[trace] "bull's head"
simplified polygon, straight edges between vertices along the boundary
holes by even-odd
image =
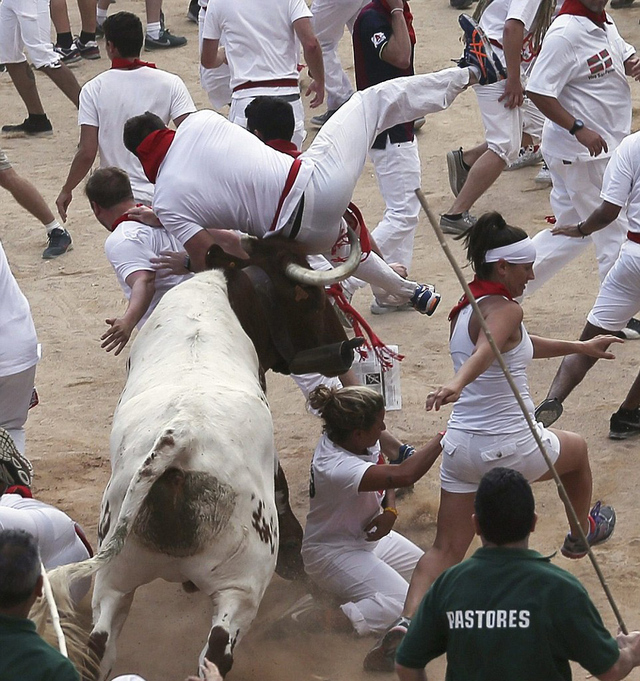
[[[357,237],[350,233],[352,248],[349,260],[328,272],[310,270],[299,244],[276,236],[266,239],[243,237],[242,246],[250,256],[249,261],[232,258],[215,245],[210,248],[206,260],[208,268],[223,268],[227,275],[230,302],[244,329],[254,343],[262,369],[266,371],[270,369],[284,374],[316,372],[331,375],[341,374],[349,368],[353,359],[353,348],[361,343],[361,339],[349,341],[323,287],[340,281],[351,275],[359,264],[361,253]],[[325,346],[337,345],[328,352]]]

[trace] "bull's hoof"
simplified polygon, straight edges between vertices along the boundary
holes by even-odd
[[[290,581],[303,579],[305,576],[304,566],[301,554],[301,543],[297,541],[288,541],[280,544],[279,548],[277,561],[275,570],[278,575],[284,579]]]

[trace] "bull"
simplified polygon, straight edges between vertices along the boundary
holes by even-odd
[[[349,260],[336,272],[316,273],[309,270],[293,244],[276,238],[259,241],[247,238],[242,245],[252,256],[250,263],[229,259],[215,248],[208,254],[208,264],[217,268],[197,275],[166,293],[132,345],[127,380],[115,412],[110,443],[112,474],[103,496],[99,526],[99,552],[94,558],[66,569],[65,579],[96,573],[90,646],[100,661],[100,678],[106,678],[115,661],[117,641],[137,588],[158,578],[182,583],[186,590],[199,590],[211,597],[214,608],[211,628],[200,657],[215,662],[224,676],[232,666],[234,647],[248,629],[275,568],[278,553],[279,531],[288,509],[277,510],[274,478],[284,478],[275,453],[272,421],[264,389],[264,371],[324,370],[314,364],[314,349],[331,341],[347,341],[343,330],[320,285],[348,275],[360,260],[359,248],[354,247]],[[346,356],[326,372],[341,373],[351,364],[352,350],[347,346]]]

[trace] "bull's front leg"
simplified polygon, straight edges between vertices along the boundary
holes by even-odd
[[[301,550],[303,534],[303,529],[294,514],[290,506],[288,484],[283,469],[279,463],[275,478],[275,498],[278,515],[279,531],[279,547],[276,568],[276,573],[281,577],[288,580],[300,579],[304,577],[304,567],[301,555]]]

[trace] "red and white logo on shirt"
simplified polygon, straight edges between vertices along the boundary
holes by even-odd
[[[606,48],[587,59],[587,64],[592,75],[596,75],[604,72],[613,66],[613,61],[607,49]]]
[[[382,43],[386,41],[387,38],[384,32],[376,32],[371,36],[371,40],[374,47],[375,48],[379,47]]]

